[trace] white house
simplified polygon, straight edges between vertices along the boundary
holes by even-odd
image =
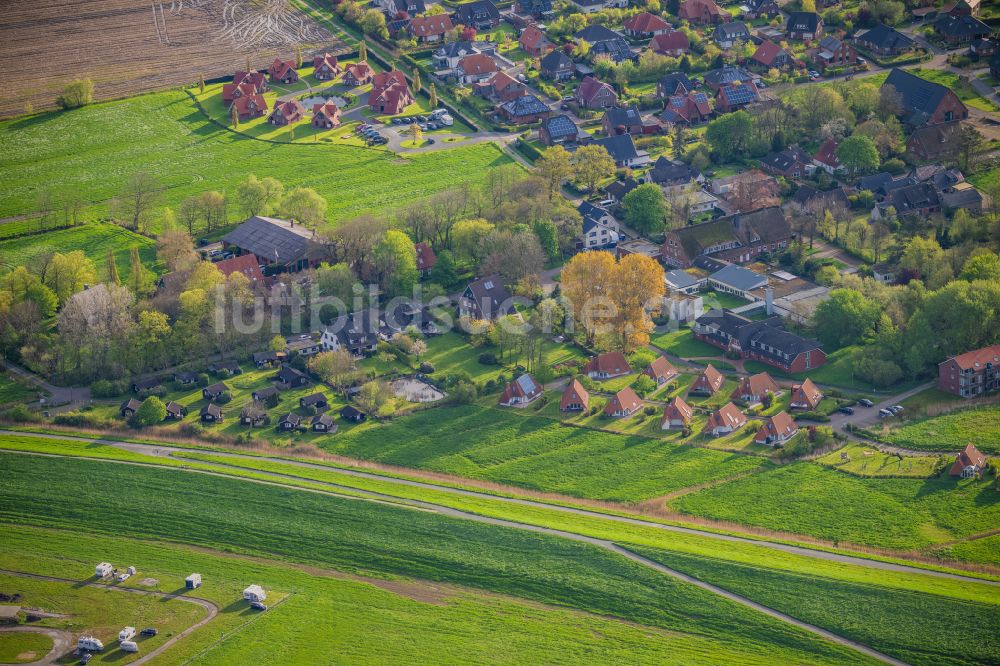
[[[243,591],[243,599],[252,603],[255,602],[263,602],[266,598],[266,593],[260,585],[252,584]]]
[[[585,201],[577,207],[583,219],[581,242],[582,249],[593,249],[616,246],[620,239],[620,226],[616,219],[604,208]]]

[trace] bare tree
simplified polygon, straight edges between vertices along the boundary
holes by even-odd
[[[139,232],[144,230],[154,207],[159,198],[161,187],[160,183],[148,172],[141,171],[133,174],[123,184],[120,195],[116,201],[118,214],[127,227],[133,231]]]

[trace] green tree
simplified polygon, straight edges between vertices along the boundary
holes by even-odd
[[[418,67],[414,67],[412,77],[412,90],[414,95],[420,92],[421,88],[420,72]]]
[[[436,254],[436,261],[434,266],[431,271],[431,280],[445,288],[449,288],[457,282],[458,277],[453,253],[447,249],[443,249]]]
[[[549,198],[552,199],[559,190],[563,183],[573,175],[574,169],[570,153],[563,146],[553,146],[544,150],[535,162],[535,173],[547,183],[549,192]]]
[[[960,131],[958,145],[959,164],[962,170],[968,173],[976,164],[985,143],[985,138],[977,128],[969,123],[964,123]]]
[[[142,263],[138,246],[132,246],[130,249],[130,287],[133,294],[142,295],[147,294],[150,288],[151,280],[147,270]]]
[[[993,252],[986,251],[981,254],[977,254],[969,258],[965,263],[959,276],[962,279],[971,282],[977,280],[985,280],[1000,283],[1000,256]]]
[[[204,94],[205,90],[205,85],[204,76],[199,76],[199,94]]]
[[[379,9],[368,9],[363,15],[359,23],[359,25],[366,35],[372,35],[384,39],[389,37],[385,16]]]
[[[363,39],[359,44],[358,60],[362,62],[367,62],[367,54],[366,43]]]
[[[314,228],[326,221],[327,201],[317,193],[314,189],[299,187],[288,192],[281,201],[279,209],[282,216],[287,217]]]
[[[435,85],[432,81],[429,85],[429,104],[432,110],[438,108],[438,102]]]
[[[533,226],[534,232],[538,239],[539,244],[548,261],[553,261],[559,258],[559,247],[557,231],[555,224],[549,220],[537,220]]]
[[[380,286],[391,296],[403,296],[412,294],[413,288],[417,281],[418,275],[416,264],[416,252],[412,240],[403,232],[396,230],[388,230],[375,246],[373,252],[373,262],[379,275]]]
[[[494,230],[495,226],[483,218],[474,218],[457,222],[452,229],[452,244],[458,259],[478,265],[488,253],[489,248],[486,241]]]
[[[53,256],[45,273],[44,283],[55,293],[60,304],[64,303],[74,294],[83,289],[84,285],[96,282],[97,272],[92,261],[79,249],[65,254],[57,253]]]
[[[622,203],[627,223],[640,232],[648,235],[662,232],[665,228],[666,208],[666,200],[660,187],[652,183],[646,183],[636,187],[623,198]]]
[[[577,180],[585,184],[589,192],[594,193],[598,182],[603,179],[613,177],[615,170],[615,163],[610,154],[602,145],[586,145],[578,148],[571,158]]]
[[[157,424],[162,422],[166,417],[166,408],[161,399],[155,396],[148,396],[142,403],[134,415],[132,421],[133,425],[140,428]]]
[[[750,140],[753,124],[750,115],[745,111],[741,110],[733,113],[726,114],[710,122],[705,134],[706,140],[720,162],[726,162],[745,155]]]
[[[71,82],[65,86],[62,93],[57,99],[57,103],[62,109],[67,110],[78,108],[91,103],[93,99],[94,84],[90,78],[83,78]]]
[[[842,165],[852,173],[867,173],[876,170],[880,163],[879,152],[873,140],[867,136],[859,134],[854,134],[841,142],[837,149],[836,154]]]
[[[44,319],[53,316],[58,305],[58,299],[56,295],[50,288],[43,284],[38,276],[32,273],[24,266],[18,266],[3,279],[4,289],[10,293],[13,304],[27,302],[34,303],[38,310],[39,315]]]
[[[347,263],[328,264],[323,263],[315,271],[315,280],[322,296],[337,298],[346,304],[351,303],[353,296],[353,289],[358,281],[350,267]]]
[[[282,184],[271,176],[259,180],[254,174],[250,174],[237,186],[236,201],[242,213],[248,217],[256,215],[266,215],[280,202],[284,189]]]
[[[117,267],[116,259],[113,248],[108,248],[106,258],[107,282],[116,285],[121,284],[119,273]]]
[[[830,298],[819,304],[813,315],[813,324],[821,341],[835,349],[848,345],[857,344],[874,335],[882,312],[881,306],[867,298],[859,291],[852,289],[835,289],[830,292]]]

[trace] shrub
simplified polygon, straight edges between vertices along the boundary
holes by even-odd
[[[639,395],[644,397],[656,390],[657,386],[653,380],[646,375],[641,375],[633,382],[632,387]]]
[[[478,390],[473,382],[458,382],[452,389],[451,393],[453,400],[458,404],[469,404],[475,401],[478,396]]]
[[[127,387],[124,381],[118,381],[100,380],[91,384],[90,388],[92,396],[96,398],[109,398],[118,397],[122,395],[127,391]]]
[[[117,425],[112,421],[95,414],[76,411],[58,414],[53,417],[53,423],[61,425],[76,427],[91,427],[105,429],[109,429]]]
[[[210,376],[206,373],[199,373],[197,379],[197,386],[203,388],[208,386],[210,382]]]
[[[432,374],[435,370],[434,366],[429,362],[424,362],[420,363],[419,369],[420,373],[425,374]]]
[[[57,99],[57,103],[62,109],[67,110],[82,107],[92,102],[94,85],[90,78],[84,78],[73,81],[66,85],[62,92]]]
[[[42,421],[42,416],[31,410],[26,405],[20,404],[4,412],[3,416],[6,420],[22,422],[38,422]]]
[[[498,365],[496,354],[488,352],[483,352],[485,353],[480,354],[478,358],[479,363],[483,365]]]
[[[649,405],[644,408],[644,412],[647,416],[651,416],[655,415],[657,411],[656,407]]]
[[[136,412],[132,419],[132,425],[139,428],[157,424],[163,421],[166,416],[166,409],[164,404],[160,398],[155,396],[150,396],[145,399]]]
[[[232,395],[228,391],[222,393],[216,398],[215,402],[219,404],[228,404],[232,399]]]

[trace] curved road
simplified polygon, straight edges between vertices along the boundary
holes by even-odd
[[[129,664],[142,664],[164,652],[181,639],[200,628],[217,616],[220,608],[214,603],[204,599],[183,595],[131,588],[94,582],[85,583],[85,585],[127,593],[158,597],[164,600],[174,599],[201,606],[207,611],[206,616],[194,624],[170,638],[158,647],[144,654]],[[72,633],[53,629],[50,630],[69,637],[67,646],[56,641],[55,648],[43,659],[32,664],[48,664],[55,663],[56,659],[75,647]],[[0,573],[43,581],[78,584],[82,581],[57,577],[40,575],[1,569]],[[47,633],[48,627],[17,627],[9,629],[13,631],[31,629],[43,630],[42,633]]]

